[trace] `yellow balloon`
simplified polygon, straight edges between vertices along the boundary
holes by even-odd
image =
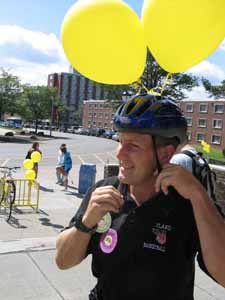
[[[36,151],[34,151],[33,153],[32,151],[31,158],[34,163],[35,161],[35,163],[40,161],[41,160],[41,156],[40,152]]]
[[[29,170],[33,168],[34,164],[32,160],[30,159],[26,159],[23,161],[23,165],[24,169],[25,169]]]
[[[147,44],[154,57],[162,68],[171,73],[182,72],[205,59],[216,49],[225,37],[225,0],[145,0],[142,10],[142,23],[144,28]]]
[[[25,174],[25,178],[28,180],[34,180],[36,175],[35,171],[33,170],[27,170]]]
[[[139,79],[144,71],[147,47],[145,42],[143,29],[140,21],[138,17],[135,13],[127,4],[120,0],[78,0],[68,11],[64,19],[61,30],[61,38],[65,53],[71,65],[83,75],[94,81],[107,84],[129,84]]]

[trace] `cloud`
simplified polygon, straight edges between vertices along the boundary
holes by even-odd
[[[225,79],[225,74],[224,70],[217,65],[212,63],[208,61],[204,61],[199,64],[188,70],[188,73],[190,73],[197,76],[206,78],[213,82],[213,83],[217,83],[220,82]]]
[[[55,34],[50,33],[36,32],[17,26],[11,26],[5,25],[0,27],[0,66],[9,70],[10,74],[11,73],[20,77],[22,83],[39,84],[47,85],[47,78],[48,74],[58,72],[68,72],[69,64],[66,58],[60,42],[57,38]]]
[[[184,91],[185,95],[186,95],[187,99],[196,100],[204,100],[211,99],[205,90],[204,86],[200,85],[195,87],[190,91]]]

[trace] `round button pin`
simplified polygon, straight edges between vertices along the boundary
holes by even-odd
[[[109,230],[110,226],[111,226],[112,220],[110,213],[107,213],[100,221],[98,224],[96,231],[96,232],[101,233],[103,233]]]
[[[106,233],[102,234],[100,241],[100,246],[101,250],[105,253],[111,253],[115,248],[117,244],[118,238],[117,233],[114,229],[110,228]]]

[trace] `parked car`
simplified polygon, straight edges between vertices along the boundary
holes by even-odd
[[[105,131],[105,129],[99,128],[90,128],[89,131],[89,135],[99,137],[103,135]]]
[[[116,132],[112,137],[113,140],[118,141],[119,141],[119,134]]]
[[[115,133],[115,131],[113,130],[105,130],[104,134],[103,132],[103,137],[110,139],[112,139],[112,137]]]

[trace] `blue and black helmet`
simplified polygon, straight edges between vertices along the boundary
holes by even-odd
[[[121,104],[114,116],[114,128],[119,132],[129,132],[129,131],[141,133],[149,133],[154,136],[158,136],[170,138],[175,137],[179,139],[180,143],[182,143],[186,140],[187,122],[180,109],[175,102],[167,98],[163,97],[146,94],[141,94],[133,97],[125,103]]]

